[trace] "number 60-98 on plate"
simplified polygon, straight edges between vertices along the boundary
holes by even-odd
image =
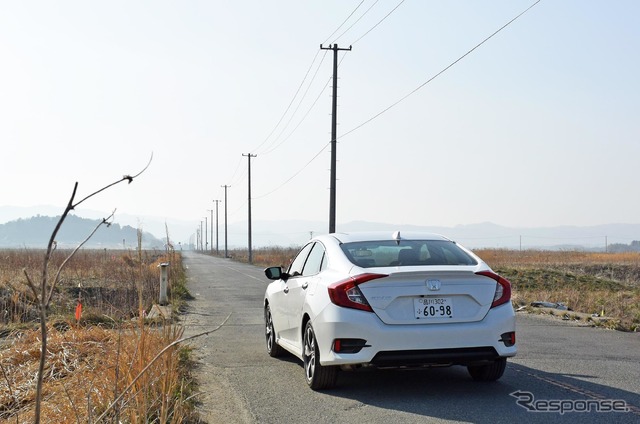
[[[446,297],[421,297],[419,298],[414,298],[414,311],[416,319],[451,318],[453,317],[453,303],[451,299]]]

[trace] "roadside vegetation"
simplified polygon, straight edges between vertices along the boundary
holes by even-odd
[[[68,262],[54,291],[47,321],[48,334],[47,357],[43,383],[42,408],[43,422],[61,422],[196,423],[197,386],[191,375],[192,368],[190,348],[182,344],[182,327],[171,320],[145,318],[159,296],[159,264],[169,262],[169,299],[175,317],[189,297],[180,254],[174,251],[112,250],[88,250],[82,249]],[[637,331],[640,324],[640,253],[601,253],[540,251],[476,250],[478,254],[494,269],[512,282],[514,308],[533,312],[554,314],[562,318],[625,331]],[[34,422],[35,378],[40,358],[39,304],[25,281],[25,274],[33,274],[40,270],[43,250],[0,250],[0,422]],[[288,265],[298,251],[298,247],[256,249],[251,253],[256,266]],[[531,304],[540,301],[565,304],[568,310],[533,308]],[[50,259],[52,268],[58,267],[68,256],[68,251],[54,251]],[[247,250],[231,250],[232,260],[248,262]],[[83,311],[76,315],[80,303]]]
[[[640,252],[600,253],[573,251],[560,251],[488,249],[480,249],[474,251],[494,269],[512,283],[512,300],[515,308],[534,313],[554,314],[565,320],[576,320],[593,325],[625,331],[638,331],[640,327]],[[257,249],[252,252],[253,264],[260,266],[287,266],[299,249],[293,248]],[[248,255],[246,250],[233,250],[230,255],[235,260],[247,262]],[[563,304],[558,308],[536,308],[531,305],[537,302],[545,302],[555,304]]]
[[[166,307],[149,309],[159,296],[160,264],[170,265],[167,281],[174,307],[180,309],[181,301],[188,295],[180,256],[172,249],[167,228],[165,251],[151,253],[142,250],[143,230],[137,230],[138,246],[136,251],[81,250],[101,226],[110,226],[115,210],[105,218],[72,250],[57,249],[58,232],[72,211],[89,199],[116,185],[126,182],[130,184],[148,168],[152,159],[152,154],[147,166],[135,175],[126,175],[83,197],[78,195],[77,181],[68,202],[49,238],[46,248],[41,250],[5,250],[0,253],[0,419],[6,422],[50,422],[179,423],[193,421],[193,381],[189,378],[188,349],[180,347],[182,342],[204,334],[182,338],[183,327],[175,325]],[[157,312],[153,322],[147,322],[153,312]]]
[[[530,312],[551,313],[566,319],[581,321],[595,325],[625,331],[638,331],[640,327],[640,252],[604,253],[568,251],[545,251],[479,250],[475,252],[484,259],[491,267],[511,281],[513,292],[513,300],[515,308],[524,307]],[[532,302],[562,303],[568,310],[538,309],[531,307]]]
[[[182,327],[168,319],[144,319],[159,296],[159,264],[168,262],[170,306],[177,312],[188,297],[180,254],[173,252],[94,250],[81,250],[67,263],[60,282],[54,292],[48,319],[48,353],[44,377],[42,405],[42,422],[95,422],[104,413],[100,422],[161,423],[195,422],[195,384],[192,379],[189,348],[178,344],[172,346],[153,362],[159,353],[182,337]],[[0,422],[34,422],[34,407],[36,388],[33,380],[38,368],[41,345],[37,303],[24,281],[24,271],[36,273],[39,269],[44,252],[36,250],[3,250],[0,254]],[[59,251],[52,256],[52,266],[57,267],[69,252]],[[82,304],[82,310],[77,319],[78,304]]]

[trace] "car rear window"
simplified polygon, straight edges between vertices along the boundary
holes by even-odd
[[[365,268],[376,267],[399,266],[442,265],[458,265],[462,266],[477,265],[477,261],[453,242],[442,240],[403,240],[398,243],[392,240],[374,241],[344,243],[340,246],[348,259],[354,264]]]

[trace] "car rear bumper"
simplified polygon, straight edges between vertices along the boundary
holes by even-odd
[[[494,360],[500,357],[510,357],[515,355],[517,351],[516,345],[508,346],[501,340],[501,334],[515,332],[515,315],[510,303],[491,309],[482,321],[467,323],[450,323],[389,325],[384,323],[373,313],[329,305],[313,322],[322,365],[350,365],[363,364],[383,367],[436,365],[473,364]],[[365,346],[356,353],[337,353],[333,351],[333,344],[335,339],[362,339],[366,341]]]

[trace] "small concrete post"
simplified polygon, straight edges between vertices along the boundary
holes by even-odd
[[[168,282],[168,269],[169,263],[162,263],[158,265],[161,269],[160,276],[160,282],[159,305],[166,305],[168,302],[167,292]]]

